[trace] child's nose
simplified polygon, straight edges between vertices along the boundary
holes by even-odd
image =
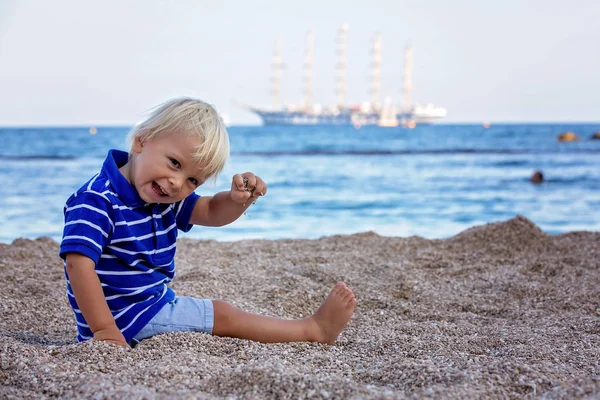
[[[171,188],[172,186],[173,191],[178,192],[180,191],[183,185],[183,178],[177,177],[172,177],[170,180]]]

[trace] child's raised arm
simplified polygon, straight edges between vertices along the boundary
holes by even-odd
[[[104,341],[126,347],[130,347],[129,346],[120,330],[118,328],[108,306],[98,277],[95,271],[95,264],[93,260],[79,253],[68,253],[66,256],[66,269],[74,296],[79,307],[85,319],[94,335],[94,340]]]
[[[260,197],[265,195],[267,191],[266,183],[259,177],[250,172],[242,174],[237,174],[233,176],[232,181],[231,190],[217,193],[213,196],[201,197],[196,203],[191,218],[190,223],[195,225],[214,226],[224,226],[236,220]]]

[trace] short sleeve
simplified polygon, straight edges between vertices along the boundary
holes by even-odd
[[[188,232],[194,226],[190,222],[194,207],[200,196],[193,191],[188,197],[183,200],[179,202],[175,203],[174,211],[176,215],[176,222],[178,229],[184,232]]]
[[[86,191],[77,195],[73,195],[67,202],[64,209],[65,223],[60,249],[60,254],[61,258],[65,259],[67,253],[73,252],[83,254],[91,259],[96,263],[98,262],[105,246],[109,243],[109,239],[114,229],[114,224],[112,220],[112,204],[106,196],[100,193],[91,191]]]

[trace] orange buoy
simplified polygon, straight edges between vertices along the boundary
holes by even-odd
[[[560,142],[568,142],[579,141],[579,137],[573,132],[572,131],[568,131],[560,134],[557,139]]]
[[[415,120],[411,120],[404,122],[402,125],[403,127],[411,129],[415,128],[416,126],[417,125]]]

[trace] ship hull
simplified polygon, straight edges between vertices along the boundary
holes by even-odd
[[[279,112],[259,111],[255,111],[256,114],[260,116],[263,121],[264,125],[352,125],[351,115],[349,114],[313,115],[300,112]]]
[[[443,116],[434,116],[414,115],[410,113],[400,113],[395,116],[397,120],[395,124],[387,125],[382,125],[382,120],[380,115],[375,113],[363,113],[345,112],[337,114],[311,114],[299,111],[292,112],[278,111],[250,110],[262,119],[264,125],[312,126],[319,125],[354,126],[366,126],[370,125],[389,126],[394,126],[405,123],[409,121],[414,121],[418,124],[432,124],[443,118]]]

